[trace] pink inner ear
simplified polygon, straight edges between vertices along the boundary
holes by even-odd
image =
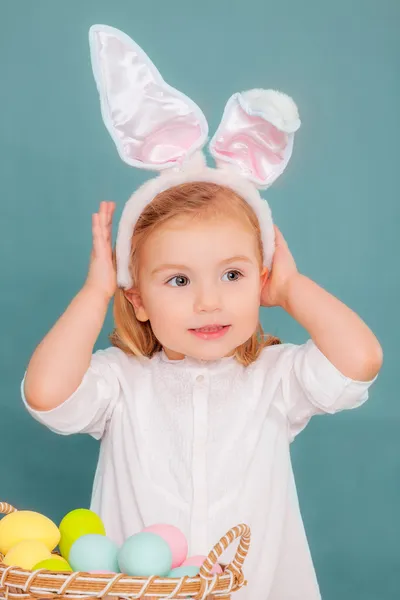
[[[90,29],[90,41],[93,70],[101,101],[103,119],[124,161],[135,167],[161,170],[181,163],[198,149],[202,148],[207,138],[208,130],[207,122],[200,108],[186,96],[166,83],[150,59],[138,45],[121,31],[106,26],[98,25]]]
[[[260,181],[269,181],[273,168],[285,161],[285,150],[288,144],[288,136],[262,117],[248,115],[240,105],[236,104],[233,108],[229,119],[223,120],[213,144],[213,150],[217,156],[227,158]]]
[[[201,136],[201,128],[198,122],[192,122],[188,119],[177,117],[177,118],[161,125],[150,132],[146,138],[144,139],[137,155],[133,154],[132,158],[142,162],[155,165],[159,164],[163,164],[170,161],[175,161],[178,163],[184,158],[186,154]]]

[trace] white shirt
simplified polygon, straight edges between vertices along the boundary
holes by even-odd
[[[243,570],[249,585],[233,595],[236,600],[318,600],[320,595],[300,512],[290,458],[290,443],[315,414],[330,413],[359,406],[367,399],[370,382],[356,382],[342,375],[311,340],[302,346],[285,344],[265,348],[256,362],[245,368],[232,357],[205,362],[187,357],[181,361],[170,361],[162,350],[150,359],[139,360],[113,347],[96,352],[80,386],[68,400],[55,409],[46,412],[28,411],[38,420],[59,434],[86,433],[101,441],[99,460],[94,482],[91,508],[102,517],[108,536],[120,544],[129,536],[146,526],[161,522],[175,525],[183,531],[189,542],[189,555],[207,554],[218,540],[233,526],[243,522],[250,526],[253,538]],[[223,558],[225,563],[233,559],[233,546]]]

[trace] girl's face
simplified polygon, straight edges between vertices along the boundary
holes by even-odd
[[[139,292],[128,292],[127,296],[134,306],[137,318],[142,321],[149,320],[153,331],[169,358],[178,360],[188,356],[205,360],[212,360],[233,354],[236,348],[249,339],[256,329],[259,318],[260,296],[265,274],[260,272],[255,233],[247,226],[235,217],[222,217],[197,221],[177,217],[153,232],[144,243],[140,254],[139,277]]]

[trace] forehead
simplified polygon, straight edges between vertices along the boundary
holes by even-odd
[[[251,259],[257,255],[257,241],[255,233],[246,220],[231,216],[207,217],[195,218],[183,216],[175,217],[152,232],[144,242],[141,255],[142,260],[151,262],[168,259],[181,262],[196,259],[216,258],[247,254]]]

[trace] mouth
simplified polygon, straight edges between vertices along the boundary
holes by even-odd
[[[208,340],[222,337],[230,329],[231,325],[220,325],[216,324],[214,325],[209,325],[199,328],[188,329],[191,333],[202,339]]]

